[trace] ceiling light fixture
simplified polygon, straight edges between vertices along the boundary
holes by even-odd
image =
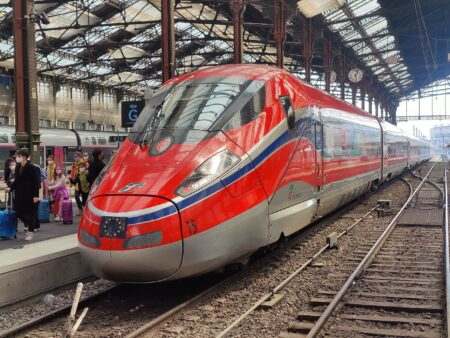
[[[298,7],[301,12],[308,18],[315,16],[324,12],[332,9],[339,8],[345,4],[346,0],[302,0],[298,2]]]

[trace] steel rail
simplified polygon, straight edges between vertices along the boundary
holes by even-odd
[[[124,338],[136,338],[141,336],[150,334],[152,330],[154,330],[165,321],[188,307],[193,305],[203,297],[224,285],[230,284],[231,281],[240,275],[236,273],[208,289],[188,300],[176,306],[130,333]],[[254,306],[243,315],[241,316],[242,318],[233,327],[263,303],[268,300],[288,282],[285,280],[280,285],[269,293],[267,293],[256,302]],[[330,246],[327,244],[317,253],[297,270],[287,278],[288,281],[295,277],[296,275],[308,266],[324,251]],[[347,233],[357,224],[360,222],[378,207],[378,205],[371,209],[364,215],[356,221],[347,229],[337,236],[338,238]],[[293,245],[298,242],[301,236],[296,236],[289,244]],[[271,255],[263,257],[269,260]],[[326,219],[323,223],[331,221],[330,219]],[[339,212],[334,215],[342,214]],[[229,330],[233,329],[229,326]],[[347,209],[351,207],[350,204]]]
[[[52,311],[39,317],[32,319],[26,322],[2,331],[0,331],[0,338],[15,336],[21,332],[47,322],[48,321],[56,317],[64,314],[70,311],[72,305],[71,304]],[[128,338],[133,337],[137,337],[141,334],[150,330],[156,327],[163,322],[188,306],[194,303],[202,297],[213,290],[208,289],[199,294],[192,299],[188,300],[183,303],[176,306],[155,319],[127,335]],[[96,294],[92,295],[80,300],[80,304],[86,304],[114,289],[120,287],[119,283]],[[341,214],[347,212],[352,207],[353,203],[350,203],[349,205],[337,212],[331,215],[326,219],[322,220],[319,224],[325,224]],[[300,235],[295,235],[292,240],[287,243],[290,247],[296,244],[301,237]],[[227,278],[224,282],[229,282],[240,274],[233,274]],[[271,253],[263,258],[271,259]],[[220,286],[216,283],[212,288]],[[147,328],[144,330],[144,326]]]
[[[354,271],[346,281],[339,291],[316,322],[309,332],[306,338],[314,338],[324,326],[326,322],[354,281],[371,262],[384,244],[388,237],[395,227],[398,219],[414,197],[422,187],[430,174],[436,165],[436,162],[419,185],[410,196],[397,214],[377,241],[372,247]]]
[[[139,337],[145,333],[147,336],[150,332],[150,330],[155,329],[158,325],[162,324],[165,320],[172,317],[179,312],[189,306],[193,304],[202,298],[211,293],[220,287],[229,283],[234,277],[235,279],[237,274],[234,274],[221,281],[184,302],[176,306],[165,312],[161,315],[155,318],[146,324],[145,324],[129,334],[124,337],[127,338],[135,338]]]
[[[223,280],[204,291],[169,310],[128,334],[125,338],[135,338],[149,335],[166,321],[187,308],[194,305],[203,298],[223,285],[228,285],[234,278],[239,278],[240,274],[236,273]],[[268,300],[289,281],[308,266],[313,263],[315,259],[329,247],[328,244],[323,247],[310,259],[288,277],[283,282],[270,292],[261,297],[245,314],[241,316],[239,321],[237,321],[227,328],[227,332],[235,326],[263,303]],[[319,222],[318,224],[326,224],[340,215],[348,211],[356,202],[349,204],[344,208],[332,214],[325,219]],[[348,228],[338,235],[339,238],[346,234],[360,222],[374,211],[379,206],[377,205],[357,220]],[[300,235],[295,235],[293,239],[289,240],[287,244],[291,247],[295,245],[301,237]],[[271,255],[279,251],[275,251],[270,254],[262,258],[264,259],[270,259]],[[286,247],[281,248],[285,251]]]
[[[281,290],[283,288],[297,275],[302,271],[313,263],[317,257],[318,257],[329,248],[328,242],[326,245],[319,249],[319,251],[315,254],[301,266],[284,280],[276,287],[270,292],[265,294],[249,309],[226,328],[217,335],[216,338],[222,338],[227,334],[251,313],[264,303],[274,296],[274,294]],[[350,226],[348,228],[337,235],[337,239],[338,239],[347,234],[358,224],[378,208],[378,204],[357,220]],[[405,180],[406,179],[401,178],[410,188],[410,198],[412,195],[412,187],[410,183]]]
[[[233,275],[218,283],[221,285],[215,285],[181,304],[178,305],[140,327],[134,331],[128,334],[125,338],[135,338],[148,335],[159,326],[167,320],[188,307],[193,305],[207,295],[220,287],[220,286],[229,284],[232,279],[237,278],[240,274],[233,274]],[[270,292],[265,294],[243,315],[226,329],[224,335],[228,332],[263,303],[271,298],[277,292],[281,289],[300,272],[313,263],[315,259],[329,247],[329,244],[326,244],[310,259],[289,276],[280,284]],[[371,209],[348,228],[338,235],[338,238],[346,234],[360,222],[374,211],[379,206],[377,205]],[[352,207],[353,203],[351,203],[343,209],[331,215],[319,223],[325,224],[341,214],[347,212]],[[301,236],[296,236],[288,243],[291,247],[297,243]],[[264,256],[264,259],[269,259],[271,255],[267,256]],[[285,247],[281,249],[287,249]]]
[[[430,185],[434,186],[434,188],[440,192],[442,196],[442,202],[443,204],[445,200],[444,193],[443,189],[435,182],[428,179],[426,180]],[[418,175],[417,175],[412,171],[410,171],[412,176],[416,177],[415,178],[421,179],[423,178]]]
[[[217,335],[216,338],[222,338],[227,334],[235,327],[244,319],[255,310],[265,302],[269,300],[278,292],[286,286],[292,279],[309,266],[323,253],[330,247],[328,243],[321,248],[308,260],[286,278],[277,286],[271,291],[265,294],[250,308],[243,314],[239,317],[231,324]],[[370,209],[367,213],[362,216],[357,220],[349,227],[345,230],[337,235],[338,239],[347,234],[358,224],[378,208],[378,203],[376,206]]]
[[[450,337],[450,315],[449,311],[450,307],[450,268],[449,245],[449,224],[448,219],[449,215],[448,208],[448,186],[447,165],[447,161],[445,164],[444,174],[445,204],[444,210],[445,214],[445,269],[446,291],[446,327],[447,337]]]

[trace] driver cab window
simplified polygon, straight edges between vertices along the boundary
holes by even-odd
[[[233,116],[224,127],[224,131],[235,129],[249,123],[257,117],[260,113],[264,111],[265,103],[265,85],[260,88],[250,100],[236,113]]]

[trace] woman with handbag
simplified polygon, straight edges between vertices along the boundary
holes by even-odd
[[[36,208],[38,207],[39,199],[40,178],[38,173],[33,164],[28,160],[29,152],[27,148],[22,148],[17,151],[16,161],[17,163],[15,170],[15,178],[10,187],[6,188],[6,192],[14,191],[15,195],[15,206],[17,217],[21,219],[27,229],[25,240],[29,241],[33,239],[33,235],[35,228],[35,220]]]

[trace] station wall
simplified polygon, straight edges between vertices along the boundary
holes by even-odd
[[[39,118],[41,127],[52,127],[82,129],[93,130],[116,130],[121,125],[120,106],[116,91],[110,91],[105,89],[96,90],[89,100],[87,87],[59,86],[55,96],[53,95],[54,87],[51,83],[45,82],[38,82]],[[0,124],[5,125],[14,125],[15,117],[13,86],[8,86],[0,85]],[[120,99],[134,99],[126,96]]]

